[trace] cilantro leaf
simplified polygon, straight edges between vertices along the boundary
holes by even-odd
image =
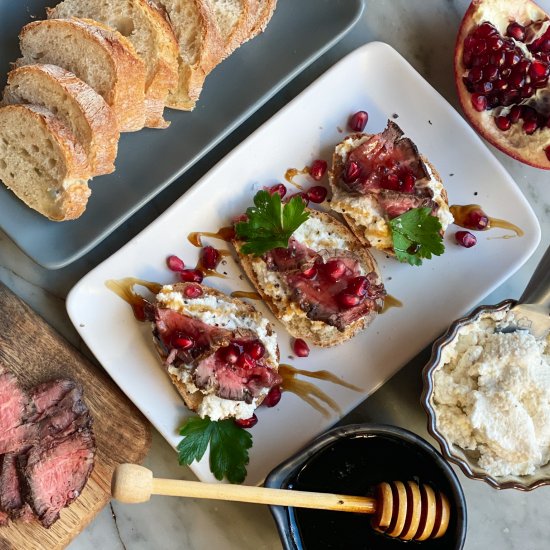
[[[444,252],[443,240],[440,232],[442,228],[439,218],[432,216],[430,207],[412,209],[389,221],[395,253],[399,261],[418,266],[422,264],[422,258],[431,259],[432,254],[439,256]]]
[[[243,253],[248,254],[261,255],[274,248],[286,248],[293,232],[310,217],[305,210],[305,202],[299,197],[294,197],[283,206],[280,195],[276,193],[271,194],[267,191],[263,190],[256,193],[254,200],[254,207],[249,207],[246,212],[247,221],[239,222],[235,226],[237,237],[245,242],[242,248]]]
[[[252,447],[252,435],[246,430],[239,427],[230,419],[218,421],[213,421],[209,418],[190,417],[180,429],[180,435],[186,436],[177,446],[179,463],[190,465],[194,460],[198,461],[202,459],[209,443],[210,443],[210,470],[219,481],[225,477],[231,483],[242,483],[247,475],[246,466],[249,461],[248,449]]]

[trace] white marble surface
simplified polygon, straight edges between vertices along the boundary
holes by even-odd
[[[458,105],[454,89],[452,66],[454,40],[460,19],[468,4],[467,0],[368,0],[364,15],[355,28],[334,48],[282,91],[241,128],[191,170],[98,247],[78,262],[60,271],[47,271],[37,266],[24,255],[0,231],[0,280],[19,295],[78,347],[83,348],[65,312],[64,297],[79,278],[135,235],[149,223],[215,162],[335,61],[362,44],[374,40],[381,40],[393,45],[454,107]],[[129,506],[115,503],[105,509],[69,547],[73,550],[141,550],[157,548],[194,550],[211,549],[277,549],[281,546],[267,507],[154,497],[149,504]],[[542,488],[528,494],[512,491],[498,492],[480,482],[471,481],[458,473],[466,494],[469,516],[469,527],[465,549],[542,550],[550,546],[550,523],[547,517],[550,488]],[[420,371],[427,358],[426,351],[412,361],[396,376],[341,423],[373,421],[399,425],[426,437],[426,418],[419,404],[421,386]],[[519,297],[540,257],[550,242],[550,174],[524,166],[495,151],[496,155],[509,171],[537,213],[542,227],[542,242],[534,256],[520,271],[483,301],[490,304],[509,297]],[[145,463],[161,477],[192,478],[189,469],[178,467],[174,451],[154,432],[153,445]],[[541,5],[550,10],[550,0],[541,0]],[[472,278],[477,267],[472,264]]]

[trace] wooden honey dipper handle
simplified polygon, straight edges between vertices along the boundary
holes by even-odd
[[[373,514],[372,524],[375,529],[388,535],[406,540],[414,539],[419,541],[443,536],[447,529],[450,517],[450,506],[447,498],[442,493],[436,492],[429,486],[410,481],[404,483],[400,481],[378,484],[376,498],[280,489],[154,478],[152,472],[147,468],[133,464],[120,464],[115,470],[112,480],[112,496],[119,501],[127,503],[139,503],[148,501],[152,494],[210,499],[338,511]]]
[[[376,500],[372,498],[343,495],[235,485],[155,478],[150,470],[142,466],[131,464],[120,464],[115,470],[112,480],[112,496],[119,501],[127,503],[137,503],[149,501],[151,494],[160,495],[189,497],[285,506],[354,512],[372,514],[376,509]]]

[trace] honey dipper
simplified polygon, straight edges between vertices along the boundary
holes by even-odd
[[[380,483],[376,488],[375,498],[291,490],[155,478],[149,469],[135,464],[121,464],[114,470],[111,493],[114,498],[125,503],[139,503],[149,501],[151,494],[244,502],[295,507],[373,514],[372,524],[375,529],[390,536],[406,540],[423,540],[442,537],[447,529],[450,516],[450,505],[445,495],[432,489],[429,485],[397,481]]]

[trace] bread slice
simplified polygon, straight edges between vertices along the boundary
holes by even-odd
[[[177,90],[168,96],[167,106],[183,110],[193,110],[200,94],[206,76],[223,57],[224,45],[217,26],[213,8],[209,0],[162,0],[157,2],[166,11],[177,38],[179,47],[179,77]]]
[[[52,220],[60,221],[78,218],[84,211],[90,192],[87,182],[90,175],[86,154],[68,127],[63,124],[52,112],[40,106],[32,105],[8,105],[0,108],[0,180],[30,207]]]
[[[341,344],[354,336],[369,325],[383,306],[385,293],[376,299],[375,306],[368,314],[349,324],[342,330],[323,321],[310,319],[292,298],[292,292],[277,271],[268,271],[264,258],[242,253],[243,242],[235,239],[233,243],[239,255],[242,267],[248,277],[265,302],[291,335],[297,338],[302,338],[320,347],[330,347]],[[377,284],[383,284],[376,261],[370,253],[343,224],[327,213],[308,209],[310,217],[292,236],[314,251],[327,250],[337,250],[343,253],[351,253],[358,260],[364,275],[374,272]]]
[[[28,65],[15,69],[8,74],[7,85],[4,90],[3,104],[31,104],[42,105],[54,113],[72,132],[87,154],[92,176],[112,173],[117,152],[119,134],[115,116],[112,110],[101,96],[88,85],[70,72],[57,66],[44,64],[45,65]]]
[[[143,128],[145,121],[144,93],[146,72],[144,64],[129,41],[118,32],[98,23],[88,20],[75,18],[70,20],[54,19],[29,23],[20,32],[20,43],[22,57],[15,63],[19,66],[41,63],[57,65],[70,71],[93,88],[113,108],[120,131],[135,131]]]
[[[265,363],[276,374],[279,363],[279,351],[276,335],[271,324],[251,305],[211,288],[193,283],[179,283],[174,285],[164,286],[157,296],[157,306],[164,309],[168,308],[192,318],[200,319],[213,327],[229,328],[243,334],[252,330],[265,347]],[[188,370],[184,367],[169,366],[166,346],[162,342],[158,334],[154,332],[154,343],[163,361],[163,366],[189,409],[196,412],[203,418],[206,414],[213,420],[220,420],[227,417],[250,418],[255,408],[261,404],[270,389],[266,387],[250,404],[243,401],[218,398],[212,390],[199,389],[194,384]],[[190,286],[199,287],[203,293],[195,299],[185,297],[185,289]],[[227,346],[229,341],[218,341],[212,337],[212,346]]]
[[[277,4],[277,0],[259,0],[259,5],[257,11],[257,15],[254,21],[248,37],[247,39],[250,39],[265,31],[265,30],[275,11]]]
[[[333,156],[332,169],[329,173],[329,180],[333,195],[330,204],[331,209],[341,214],[352,231],[364,246],[376,248],[390,255],[395,255],[392,238],[387,215],[382,207],[379,199],[380,195],[373,193],[361,194],[350,192],[340,184],[343,171],[350,153],[371,138],[377,134],[365,134],[357,133],[349,136],[336,146]],[[430,189],[433,196],[430,202],[437,206],[437,215],[444,231],[453,220],[448,204],[448,197],[439,174],[433,165],[422,155],[417,153],[426,173],[430,176],[417,181],[424,187]],[[402,132],[395,123],[389,122],[388,128],[393,125],[398,132]]]
[[[146,117],[145,126],[153,128],[165,128],[169,125],[162,116],[168,93],[176,89],[178,80],[178,44],[172,28],[159,7],[150,0],[97,0],[93,2],[85,0],[64,0],[53,8],[48,10],[48,17],[63,19],[75,17],[95,20],[119,32],[131,42],[138,54],[145,63],[147,71],[145,87],[145,105]]]
[[[211,0],[213,6],[217,24],[219,30],[222,38],[224,47],[223,52],[223,58],[227,57],[244,42],[248,39],[258,15],[258,0]]]

